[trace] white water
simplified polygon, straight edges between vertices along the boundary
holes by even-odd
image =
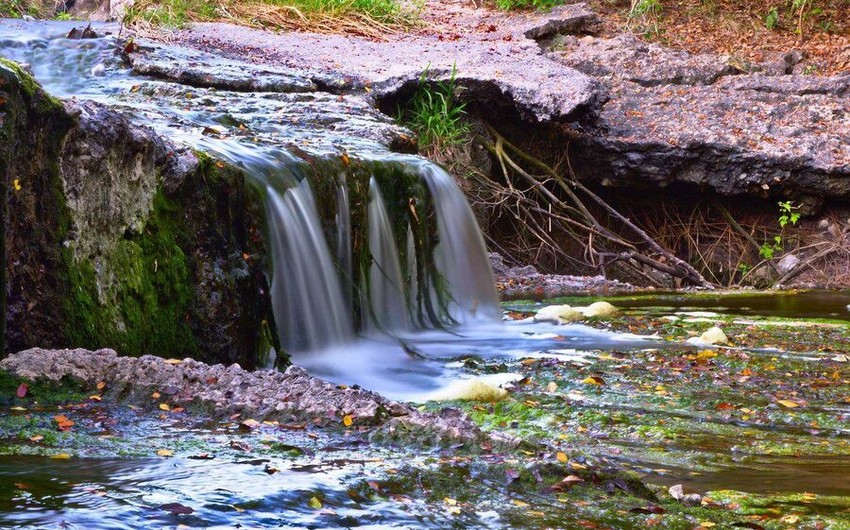
[[[373,259],[370,269],[368,290],[371,310],[368,315],[368,331],[386,330],[390,333],[410,328],[410,321],[402,271],[400,263],[400,255],[387,211],[376,181],[373,177],[370,181],[370,194],[368,210],[368,233],[369,249]]]

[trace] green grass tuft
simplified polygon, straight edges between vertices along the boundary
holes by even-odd
[[[466,119],[465,103],[459,102],[456,95],[459,91],[456,81],[456,69],[453,68],[451,76],[448,80],[430,84],[427,80],[428,68],[423,72],[417,90],[405,108],[399,111],[399,119],[417,133],[420,150],[427,151],[436,148],[447,147],[465,142],[470,134],[470,126]]]

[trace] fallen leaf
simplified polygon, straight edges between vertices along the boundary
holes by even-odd
[[[556,457],[559,462],[565,463],[569,460],[568,459],[567,455],[563,452],[556,452]]]
[[[315,497],[311,497],[307,504],[312,508],[317,510],[322,508],[323,506],[322,502],[316,497],[314,496]]]
[[[549,382],[547,386],[547,391],[551,393],[555,392],[557,390],[558,386],[555,382]]]
[[[343,425],[347,427],[352,425],[353,423],[353,417],[350,415],[345,415],[343,418]]]
[[[602,386],[605,385],[605,381],[600,377],[596,376],[591,376],[582,380],[582,383],[590,385],[598,386]]]
[[[159,449],[156,454],[159,456],[165,457],[169,457],[173,456],[173,451],[168,449]]]
[[[167,411],[171,410],[170,409],[170,406],[166,403],[160,403],[158,406],[160,410]]]
[[[174,365],[181,364],[183,361],[179,359],[170,358],[163,361],[167,364]]]
[[[158,392],[154,392],[151,394],[151,398],[155,400],[160,398],[161,396],[162,395]]]
[[[38,442],[44,439],[44,436],[40,435],[35,435],[29,438],[29,440],[33,442]]]
[[[776,402],[787,408],[796,408],[800,406],[800,404],[794,401],[790,400],[779,400]]]
[[[798,522],[799,520],[799,516],[795,515],[788,515],[781,518],[781,521],[787,524],[794,524]]]
[[[21,184],[19,179],[14,179],[13,184],[13,186],[16,191],[20,191],[22,188]]]
[[[257,429],[260,425],[260,421],[259,423],[257,420],[251,419],[246,419],[239,424],[241,428],[249,430]]]
[[[96,387],[98,390],[102,390],[106,387],[106,383],[102,381],[97,383]]]
[[[20,384],[17,389],[16,394],[17,398],[22,398],[26,397],[28,390],[28,385],[25,383],[20,383]]]
[[[89,400],[98,402],[102,401],[102,396],[98,395],[92,395],[88,397]]]
[[[67,453],[58,453],[60,454],[53,455],[49,458],[53,459],[62,460],[70,459],[71,455]]]

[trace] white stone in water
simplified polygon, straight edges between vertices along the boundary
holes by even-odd
[[[551,306],[547,306],[538,310],[534,317],[534,321],[543,322],[559,323],[561,313],[573,310],[570,305],[552,305]]]
[[[91,72],[90,72],[92,76],[97,77],[104,75],[106,68],[104,64],[103,63],[99,63],[91,69]]]
[[[687,343],[700,346],[703,345],[729,345],[730,343],[728,338],[721,328],[714,326],[703,333],[698,337],[694,337],[687,340]]]
[[[616,315],[618,312],[617,308],[608,302],[604,301],[591,303],[583,312],[585,317],[610,317]]]
[[[507,390],[490,384],[480,379],[472,379],[468,380],[458,381],[427,396],[427,401],[442,401],[463,400],[468,401],[491,402],[501,401],[506,398],[508,394]]]

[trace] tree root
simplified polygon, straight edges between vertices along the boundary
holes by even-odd
[[[493,199],[488,206],[498,205],[500,211],[509,213],[517,231],[565,261],[586,269],[595,269],[604,275],[609,268],[615,268],[626,274],[639,277],[650,284],[661,285],[661,281],[647,272],[653,270],[688,284],[704,287],[715,287],[700,272],[659,243],[633,222],[580,182],[566,159],[567,175],[562,175],[545,163],[522,150],[507,140],[491,126],[485,125],[491,139],[479,134],[475,139],[493,155],[502,171],[504,184],[483,175],[474,175],[479,186],[484,187]],[[562,247],[567,244],[580,252],[566,252]]]

